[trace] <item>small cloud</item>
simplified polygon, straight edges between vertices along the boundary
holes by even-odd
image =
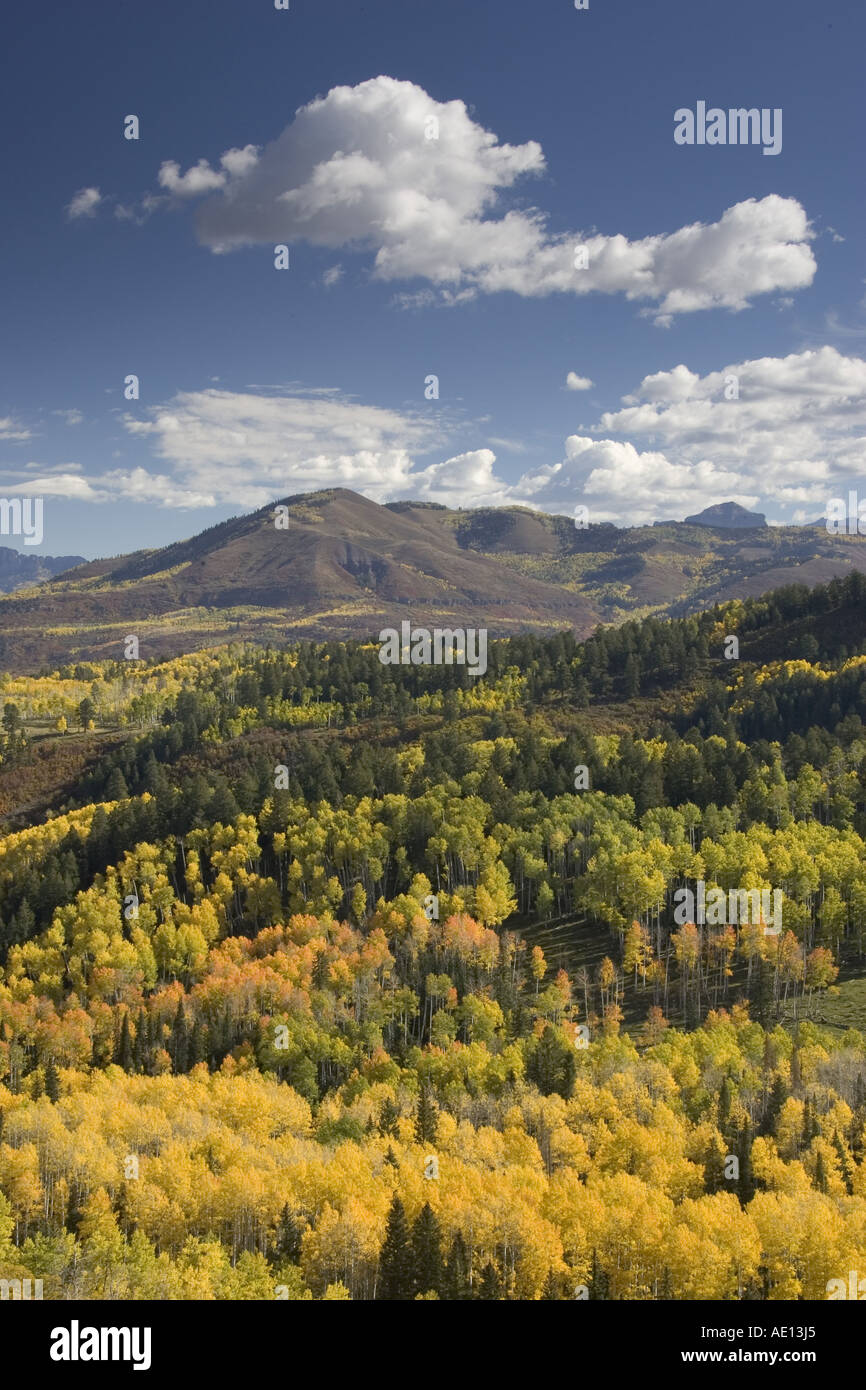
[[[191,197],[222,188],[226,182],[226,174],[213,170],[206,159],[202,158],[184,174],[181,174],[179,164],[173,160],[165,161],[159,169],[158,180],[160,185],[174,195],[180,197]]]
[[[324,271],[322,279],[324,286],[329,288],[337,284],[343,276],[344,272],[342,266],[338,264]]]
[[[170,194],[158,195],[148,193],[136,203],[130,204],[116,203],[113,214],[116,220],[123,222],[130,222],[142,227],[157,209],[171,202]]]
[[[11,495],[56,497],[74,501],[101,502],[109,500],[109,494],[98,486],[94,486],[88,479],[71,471],[71,466],[67,465],[64,472],[45,469],[39,476],[16,485],[8,487],[4,490]]]
[[[148,219],[155,207],[169,199],[152,196],[148,196],[137,205],[116,204],[113,214],[115,219],[122,222],[130,222],[141,227]]]
[[[17,442],[29,440],[33,433],[11,417],[0,417],[0,440]]]
[[[242,176],[250,172],[258,162],[260,147],[249,144],[242,148],[233,148],[227,151],[221,156],[220,163],[229,175],[236,177]]]
[[[431,289],[424,289],[416,292],[398,292],[390,299],[391,306],[405,310],[421,309],[430,307],[437,303],[437,297]]]
[[[74,426],[83,422],[84,417],[81,411],[76,408],[70,409],[58,409],[51,412],[56,416],[63,418],[67,425]]]
[[[852,338],[861,338],[866,336],[866,327],[855,327],[845,325],[840,319],[837,311],[831,309],[825,313],[825,327],[828,332],[838,336]],[[860,302],[860,307],[866,308],[866,295]]]
[[[30,461],[24,467],[24,472],[37,472],[41,474],[60,473],[64,474],[72,472],[83,472],[82,465],[74,462],[67,462],[55,464],[46,464],[35,461]]]
[[[584,391],[592,388],[594,383],[590,378],[580,376],[571,370],[567,376],[566,385],[569,390],[578,391]]]
[[[843,235],[840,234],[833,228],[828,225],[827,230],[835,243],[844,243],[846,239]]]
[[[159,170],[158,183],[171,194],[178,197],[196,197],[225,187],[229,177],[240,178],[250,174],[258,161],[259,149],[252,144],[241,148],[232,148],[221,156],[222,171],[211,168],[208,159],[202,158],[182,175],[179,164],[173,160],[164,161]]]
[[[65,209],[69,220],[94,217],[97,209],[103,200],[100,190],[96,187],[86,187],[79,190],[73,197]]]
[[[527,446],[523,442],[505,437],[501,437],[489,436],[489,443],[493,446],[512,453],[519,454],[524,454],[528,452]]]

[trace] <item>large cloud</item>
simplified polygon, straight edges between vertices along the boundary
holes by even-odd
[[[333,392],[297,394],[211,390],[183,393],[139,419],[127,417],[124,424],[131,435],[150,442],[156,456],[169,469],[153,478],[145,470],[115,471],[97,480],[114,495],[171,506],[237,505],[244,507],[262,506],[280,495],[342,485],[378,500],[415,497],[461,507],[519,504],[569,514],[579,501],[590,506],[593,519],[635,523],[693,511],[696,497],[706,504],[731,498],[752,507],[764,491],[748,461],[720,457],[712,430],[695,453],[676,442],[674,447],[641,449],[622,433],[640,437],[647,429],[621,427],[615,416],[604,416],[594,429],[568,437],[562,460],[526,472],[512,483],[499,475],[491,439],[452,455],[444,447],[457,428],[426,416],[360,405]],[[696,374],[682,368],[648,379],[641,390],[660,397],[679,393],[707,389]],[[417,462],[419,455],[436,451],[441,459],[424,467]],[[724,378],[719,372],[716,385],[721,391]],[[479,424],[463,427],[478,434]]]
[[[866,432],[866,362],[828,346],[779,358],[763,358],[733,363],[702,378],[683,365],[646,377],[637,392],[624,400],[624,409],[602,414],[597,430],[641,438],[663,446],[666,452],[691,465],[709,455],[718,468],[727,468],[750,480],[749,490],[784,506],[797,503],[823,508],[834,481],[861,471]]]
[[[619,410],[603,414],[596,425],[568,437],[563,460],[527,473],[507,487],[495,478],[493,459],[485,460],[486,476],[475,467],[465,469],[464,506],[514,501],[554,512],[570,512],[579,503],[589,507],[592,519],[627,525],[682,515],[730,498],[749,508],[761,502],[779,519],[804,520],[816,515],[850,478],[860,475],[866,446],[866,361],[826,347],[783,357],[738,361],[702,377],[683,364],[647,377]],[[455,492],[448,464],[413,475],[413,485],[435,500],[450,502]]]
[[[566,441],[565,460],[523,476],[513,488],[513,499],[552,512],[572,512],[577,503],[589,507],[591,521],[611,521],[619,525],[647,523],[654,520],[676,518],[693,509],[697,497],[703,506],[731,499],[751,508],[761,495],[752,491],[747,474],[720,466],[705,458],[695,463],[673,460],[657,451],[640,452],[631,442],[572,435]]]
[[[545,159],[539,143],[504,144],[471,118],[463,101],[437,102],[415,83],[379,76],[352,87],[342,86],[300,108],[283,134],[260,150],[252,145],[226,151],[216,169],[203,157],[184,173],[173,159],[162,164],[158,181],[174,200],[205,196],[197,215],[198,236],[216,253],[250,245],[302,241],[321,247],[354,249],[373,254],[373,276],[386,281],[422,279],[434,286],[441,302],[454,304],[481,293],[509,291],[522,295],[609,293],[645,302],[665,324],[674,314],[716,307],[740,310],[761,293],[799,289],[811,283],[816,269],[807,214],[795,199],[772,195],[732,206],[713,224],[695,224],[635,240],[583,230],[553,233],[540,210],[504,206],[504,195],[526,176],[545,172]],[[426,302],[402,294],[401,303]],[[578,245],[585,251],[585,264],[574,253]]]
[[[778,519],[802,520],[819,513],[849,478],[860,475],[866,440],[866,361],[824,346],[816,351],[735,363],[702,377],[683,364],[648,376],[622,406],[567,437],[562,458],[507,482],[497,471],[493,443],[514,450],[514,441],[498,441],[477,422],[460,426],[467,448],[451,455],[448,448],[459,427],[446,419],[358,404],[329,389],[307,393],[211,390],[184,393],[125,424],[130,435],[149,444],[164,467],[154,474],[142,467],[114,470],[96,477],[75,476],[71,465],[30,477],[21,490],[98,501],[120,498],[175,507],[236,506],[239,510],[262,506],[283,495],[333,486],[349,487],[379,501],[414,497],[460,507],[518,504],[569,514],[577,504],[588,505],[593,519],[632,524],[682,515],[731,498],[750,508],[761,502]],[[423,467],[418,459],[432,454],[437,460]]]
[[[234,504],[247,507],[264,505],[276,496],[339,485],[362,491],[374,498],[385,498],[406,484],[412,465],[412,454],[425,451],[442,436],[441,428],[428,418],[355,403],[329,391],[304,395],[243,393],[212,389],[179,394],[167,405],[152,410],[146,420],[127,417],[124,424],[131,435],[151,439],[156,456],[172,465],[176,482],[194,498],[208,497],[209,501],[191,500],[183,505]]]

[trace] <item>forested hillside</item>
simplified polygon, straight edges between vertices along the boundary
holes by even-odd
[[[799,586],[681,618],[599,629],[592,638],[519,636],[491,644],[487,675],[473,679],[461,665],[382,666],[374,642],[226,645],[159,663],[123,660],[69,665],[38,676],[2,676],[0,918],[0,1278],[42,1278],[47,1298],[825,1299],[828,1281],[866,1265],[866,727],[866,579],[858,573],[811,591]],[[700,884],[708,891],[780,893],[781,924],[684,919],[676,905]]]

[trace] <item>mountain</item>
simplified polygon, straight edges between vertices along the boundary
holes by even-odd
[[[751,512],[731,500],[705,508],[702,512],[685,518],[685,524],[699,525],[716,528],[733,529],[762,528],[766,526],[766,518],[764,514]]]
[[[43,582],[85,562],[83,557],[75,555],[58,557],[22,552],[9,547],[0,546],[0,592],[10,593],[20,588],[29,587]]]
[[[0,661],[9,670],[33,670],[74,661],[123,656],[126,636],[137,635],[142,657],[162,657],[232,639],[272,641],[350,637],[365,639],[406,619],[423,626],[480,626],[497,635],[568,628],[583,638],[598,625],[651,614],[678,616],[728,598],[754,597],[791,582],[812,586],[866,567],[866,540],[855,536],[834,536],[814,527],[747,527],[706,523],[711,507],[696,520],[622,529],[608,523],[577,529],[572,519],[519,507],[458,510],[424,502],[377,503],[343,488],[284,498],[287,529],[277,529],[274,505],[223,523],[167,547],[83,563],[44,584],[0,596]]]

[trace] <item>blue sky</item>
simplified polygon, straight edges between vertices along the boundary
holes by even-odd
[[[777,520],[810,519],[860,479],[866,408],[861,87],[866,13],[859,3],[735,0],[725,5],[594,0],[581,12],[568,0],[437,0],[437,4],[293,0],[287,13],[265,0],[157,0],[145,6],[108,0],[82,8],[15,5],[7,14],[8,77],[0,93],[3,124],[2,290],[6,348],[0,388],[0,494],[44,497],[44,551],[101,555],[160,545],[287,494],[344,484],[379,500],[413,496],[460,506],[523,504],[630,525],[734,497]],[[707,107],[782,109],[782,152],[767,156],[760,145],[676,145],[674,111]],[[274,270],[276,243],[290,246],[290,269]],[[140,399],[124,400],[124,377],[140,377]],[[126,115],[140,117],[140,139],[123,139]],[[428,375],[439,377],[439,399],[424,399]],[[587,247],[589,267],[574,269],[572,250]]]

